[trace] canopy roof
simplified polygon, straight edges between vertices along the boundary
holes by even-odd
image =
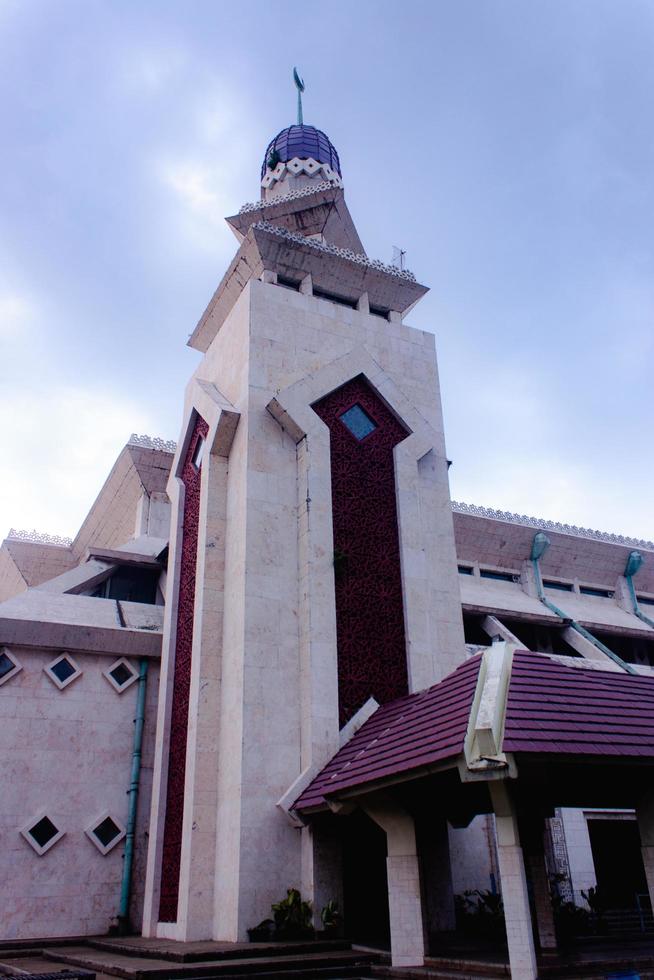
[[[502,644],[470,659],[433,687],[381,706],[304,789],[291,808],[299,813],[327,808],[328,800],[368,791],[385,782],[397,782],[416,778],[436,769],[461,767],[478,777],[516,774],[507,761],[507,752],[520,765],[520,760],[533,755],[571,759],[587,756],[654,761],[654,678],[569,667],[546,655],[507,649]],[[495,741],[495,749],[489,757],[487,746]]]
[[[503,751],[517,753],[547,753],[577,755],[645,757],[654,759],[654,679],[610,671],[582,670],[563,665],[544,655],[524,652],[514,654],[506,709]]]

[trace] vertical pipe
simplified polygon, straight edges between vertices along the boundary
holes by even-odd
[[[140,777],[145,708],[148,662],[144,657],[140,662],[133,746],[130,783],[128,791],[129,798],[123,870],[118,918],[119,932],[124,935],[129,930],[129,910],[134,850],[134,840],[138,795]]]
[[[625,578],[627,582],[634,614],[642,621],[654,629],[654,621],[642,612],[639,605],[633,582],[632,574],[625,570]]]
[[[561,609],[549,600],[545,595],[540,571],[539,560],[540,556],[536,556],[532,545],[532,554],[531,561],[534,571],[538,597],[543,604],[562,619],[567,621],[572,628],[590,642],[598,649],[629,674],[638,674],[637,670],[630,664],[624,661],[580,624],[570,617]]]

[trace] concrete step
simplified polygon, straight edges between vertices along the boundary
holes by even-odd
[[[218,960],[180,964],[159,958],[133,957],[119,953],[85,947],[43,950],[44,957],[51,961],[131,980],[217,980],[254,975],[258,977],[270,976],[298,978],[313,975],[327,977],[330,970],[333,977],[348,976],[344,971],[353,971],[349,975],[360,975],[365,968],[379,957],[350,951],[336,951],[278,955],[271,957],[258,957],[225,958]]]
[[[245,958],[251,959],[259,957],[273,958],[278,956],[351,951],[351,944],[343,940],[321,940],[263,943],[180,942],[172,940],[145,940],[140,937],[126,937],[120,939],[114,938],[90,939],[84,944],[95,949],[131,957],[164,959],[183,963]]]
[[[25,976],[27,980],[30,976],[50,973],[71,968],[62,963],[58,964],[35,953],[17,956],[10,959],[4,958],[4,950],[0,955],[0,978],[6,974],[21,975]],[[109,974],[96,973],[96,980],[114,980]]]
[[[395,980],[488,980],[487,975],[465,972],[455,972],[425,967],[421,968],[399,968],[394,969],[372,966],[370,973],[370,978],[385,977]]]

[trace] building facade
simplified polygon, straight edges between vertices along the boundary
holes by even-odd
[[[569,805],[570,792],[556,789],[545,827],[544,861],[530,868],[516,842],[517,885],[511,884],[502,821],[514,820],[512,795],[502,796],[522,765],[502,748],[512,694],[514,651],[532,651],[568,676],[648,678],[654,663],[654,545],[451,503],[434,337],[404,322],[426,290],[408,271],[368,258],[347,207],[338,153],[325,135],[309,125],[284,129],[268,146],[261,171],[261,199],[228,218],[238,250],[188,343],[203,355],[186,390],[178,445],[136,439],[126,447],[74,542],[25,541],[10,535],[0,550],[1,705],[11,734],[4,744],[16,780],[1,814],[16,902],[10,917],[11,937],[97,934],[128,918],[148,937],[241,941],[292,885],[319,910],[332,900],[344,911],[346,933],[356,940],[392,943],[394,962],[413,966],[455,923],[454,896],[470,889],[503,890],[507,914],[528,915],[525,865],[537,903],[544,872],[556,877],[563,899],[582,904],[590,886],[615,887],[615,866],[599,857],[611,839],[630,855],[631,881],[616,903],[648,894],[632,790],[599,806],[594,788],[587,809]],[[442,763],[414,764],[426,781],[398,791],[399,755],[413,752],[400,739],[363,793],[330,799],[323,776],[377,718],[433,690],[440,725],[452,710],[439,700],[456,676],[471,696],[463,724],[461,784],[492,778],[473,807],[453,783],[430,783]],[[533,976],[533,936],[524,924],[511,958],[514,977]],[[480,715],[495,670],[494,720],[483,737]],[[142,743],[132,729],[139,690],[145,708]],[[134,819],[134,763],[140,757],[139,802]],[[425,723],[417,721],[412,743],[427,737]],[[134,866],[120,859],[133,843]],[[52,762],[64,743],[67,763]]]

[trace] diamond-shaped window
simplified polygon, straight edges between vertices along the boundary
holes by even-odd
[[[63,689],[79,677],[82,673],[75,661],[67,654],[63,654],[47,665],[44,669],[50,680],[59,688]]]
[[[58,828],[53,820],[47,814],[42,813],[21,830],[22,835],[25,839],[39,855],[46,853],[65,833]]]
[[[15,656],[5,647],[0,649],[0,686],[10,679],[23,668]]]
[[[357,403],[339,416],[341,420],[352,434],[360,441],[372,433],[378,426],[373,420],[365,411],[360,404]]]
[[[94,821],[86,830],[86,834],[102,854],[106,854],[116,846],[125,836],[125,828],[107,812]]]
[[[110,665],[103,673],[105,677],[118,693],[122,693],[138,678],[138,674],[126,658],[121,658]]]

